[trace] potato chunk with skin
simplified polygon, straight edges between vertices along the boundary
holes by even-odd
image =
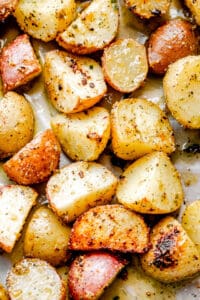
[[[119,157],[126,160],[132,160],[154,151],[162,151],[169,154],[175,150],[173,131],[165,113],[155,104],[144,99],[136,99],[130,98],[119,102],[117,102],[113,105],[111,113],[111,125],[112,147],[115,154]]]
[[[168,11],[170,4],[171,0],[158,0],[160,1],[154,0],[144,0],[146,1],[140,0],[124,0],[127,7],[134,13],[139,16],[139,17],[148,19],[155,16],[159,16],[164,14]]]
[[[22,96],[14,92],[7,92],[4,96],[0,101],[0,159],[11,156],[18,151],[27,144],[31,140],[33,136],[34,126],[34,116],[32,108],[28,101]]]
[[[194,17],[197,24],[200,25],[200,4],[199,0],[196,1],[192,0],[185,0],[184,3],[189,9],[191,12],[193,16]]]
[[[90,161],[97,160],[99,156],[103,151],[107,143],[110,136],[110,117],[108,112],[105,108],[101,107],[94,107],[84,112],[68,115],[61,114],[56,116],[52,118],[51,122],[51,126],[60,143],[62,147],[64,152],[73,160],[77,160]]]
[[[7,252],[11,252],[16,242],[20,236],[20,233],[22,229],[26,219],[32,206],[36,204],[37,192],[31,188],[17,185],[7,185],[0,188],[0,208],[1,206],[0,215],[0,248]]]
[[[60,158],[60,146],[52,130],[48,129],[43,132],[38,133],[34,138],[34,139],[27,144],[11,158],[7,162],[3,164],[3,168],[9,178],[20,184],[27,185],[34,184],[46,181],[51,174],[55,171],[58,166]]]
[[[0,21],[4,21],[9,15],[13,13],[13,12],[16,7],[18,0],[1,0],[0,5]]]
[[[119,202],[129,209],[142,213],[153,214],[160,214],[173,212],[181,206],[183,199],[183,191],[180,179],[180,176],[168,157],[164,152],[153,152],[137,160],[126,169],[122,175],[118,185],[116,195]]]
[[[185,210],[182,217],[182,225],[186,231],[189,236],[196,246],[200,254],[200,213],[199,215],[200,209],[200,200],[197,200],[188,205]]]
[[[144,253],[148,249],[149,243],[149,230],[142,217],[135,213],[118,204],[103,205],[92,208],[81,215],[75,222],[72,229],[70,237],[69,247],[71,250],[92,251],[90,250],[108,249],[112,251],[118,251],[126,253],[130,252]]]
[[[129,93],[137,89],[144,81],[147,75],[148,70],[148,66],[146,52],[144,45],[140,44],[136,41],[132,39],[123,39],[115,42],[105,49],[102,59],[103,69],[105,78],[108,83],[115,89],[123,93]]]
[[[74,221],[79,215],[91,207],[98,205],[106,204],[111,201],[116,189],[117,179],[107,168],[102,165],[92,162],[77,162],[66,166],[60,170],[48,180],[46,192],[49,203],[54,212],[66,222]]]
[[[58,33],[63,31],[71,22],[74,18],[76,13],[76,5],[74,0],[44,0],[40,1],[26,0],[19,0],[18,4],[15,10],[14,14],[19,25],[22,30],[27,33],[31,36],[42,41],[47,42],[55,39]]]
[[[200,129],[200,100],[199,96],[200,82],[200,55],[195,56],[188,56],[178,60],[169,66],[168,70],[165,75],[163,82],[164,93],[167,105],[174,118],[181,124],[186,127],[192,129]]]
[[[116,35],[118,30],[119,20],[118,1],[104,0],[93,0],[85,10],[70,24],[66,30],[58,35],[57,40],[58,44],[64,48],[74,53],[81,54],[86,54],[94,52],[102,49],[107,45],[114,39]]]
[[[160,281],[165,282],[174,282],[185,279],[192,276],[200,271],[200,256],[197,249],[194,244],[187,235],[185,231],[179,222],[174,218],[169,216],[163,219],[154,227],[150,236],[150,243],[152,244],[152,248],[146,253],[142,256],[141,261],[143,269],[151,276]]]
[[[61,279],[54,268],[50,264],[43,260],[27,258],[23,259],[14,265],[9,272],[7,278],[6,283],[8,290],[9,295],[12,300],[24,300],[28,299],[41,300],[47,300],[51,299],[54,300],[62,300],[66,299],[65,290]]]
[[[57,216],[48,208],[43,206],[37,209],[32,216],[32,217],[27,226],[24,238],[24,252],[25,256],[39,258],[45,260],[51,264],[55,266],[60,264],[66,261],[69,257],[69,253],[67,252],[68,246],[68,242],[71,229],[67,226],[61,223]]]
[[[71,265],[69,271],[68,283],[69,289],[69,293],[72,297],[72,299],[77,300],[83,299],[86,300],[95,300],[99,298],[106,288],[110,285],[117,275],[127,263],[127,261],[120,258],[113,254],[101,251],[95,252],[77,256]]]
[[[78,57],[63,51],[54,50],[47,53],[45,58],[44,73],[45,84],[50,100],[57,110],[64,113],[73,113],[82,111],[96,104],[103,97],[107,90],[107,88],[104,79],[102,70],[99,64],[93,59],[86,57]]]
[[[193,26],[192,24],[185,20],[177,19],[172,19],[156,29],[152,34],[148,42],[148,46],[147,51],[148,55],[148,59],[151,71],[157,74],[164,74],[170,64],[183,57],[190,55],[197,54],[198,42],[197,38],[194,33]]]
[[[19,36],[13,41],[8,45],[4,47],[1,54],[0,63],[0,69],[2,77],[4,91],[6,92],[14,89],[28,82],[37,76],[41,73],[41,67],[39,62],[35,54],[29,39],[28,35],[24,34]]]

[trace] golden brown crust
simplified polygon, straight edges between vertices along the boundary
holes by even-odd
[[[0,22],[5,20],[14,10],[17,4],[18,0],[1,0],[0,3]]]

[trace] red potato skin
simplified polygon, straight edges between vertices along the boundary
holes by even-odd
[[[193,29],[193,25],[187,21],[179,19],[174,19],[167,22],[161,26],[151,35],[147,44],[147,52],[150,71],[156,74],[163,75],[166,71],[169,65],[179,59],[189,55],[193,55],[197,54],[198,47],[198,43]]]
[[[39,62],[35,54],[27,34],[24,34],[19,36],[12,42],[7,46],[3,48],[0,60],[0,69],[2,77],[3,84],[3,88],[5,92],[13,90],[18,87],[25,84],[41,73],[41,67]]]
[[[128,262],[119,258],[113,254],[101,251],[98,251],[78,256],[73,262],[70,267],[68,281],[69,293],[73,300],[78,300],[82,299],[87,300],[93,300],[98,299],[103,292],[106,287],[112,282],[117,275]]]
[[[58,166],[60,158],[60,153],[61,151],[60,146],[52,130],[49,129],[39,134],[29,143],[18,152],[10,159],[5,163],[4,162],[3,168],[7,175],[11,179],[19,184],[25,185],[29,185],[38,183],[46,181],[51,174],[55,171]]]
[[[1,0],[0,3],[0,22],[5,20],[14,10],[18,2],[18,0]]]

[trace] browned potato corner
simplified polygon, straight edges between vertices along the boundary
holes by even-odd
[[[1,0],[0,5],[0,22],[5,20],[10,14],[12,14],[15,9],[18,2],[18,0]]]

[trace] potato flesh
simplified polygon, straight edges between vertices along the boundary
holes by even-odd
[[[186,127],[193,129],[200,129],[200,101],[199,97],[200,81],[200,55],[196,56],[188,56],[184,58],[180,59],[169,66],[168,70],[164,78],[163,84],[164,92],[166,100],[167,105],[174,118],[181,124]]]
[[[181,206],[183,199],[183,192],[179,174],[165,153],[159,152],[154,152],[139,159],[129,166],[122,175],[122,178],[118,185],[116,194],[118,201],[126,207],[141,213],[156,214],[169,213],[176,210]]]
[[[101,107],[95,107],[83,112],[78,113],[71,115],[58,115],[51,119],[51,125],[54,132],[61,144],[62,148],[67,155],[73,160],[77,160],[90,161],[96,160],[103,151],[107,143],[110,136],[110,118],[109,114],[107,110]]]
[[[112,147],[115,154],[121,158],[127,160],[132,160],[154,151],[162,151],[168,153],[174,152],[175,148],[172,128],[165,114],[158,106],[151,102],[143,99],[133,99],[129,98],[120,102],[116,102],[113,107],[111,113],[111,125]]]
[[[71,229],[65,225],[63,225],[54,213],[48,208],[43,206],[36,210],[33,215],[29,223],[25,233],[24,242],[24,252],[25,256],[39,258],[47,261],[55,266],[66,261],[69,256],[67,252],[69,236]]]
[[[77,162],[63,168],[56,174],[52,176],[48,182],[47,187],[47,197],[49,201],[51,207],[55,212],[59,216],[66,222],[70,222],[74,220],[78,216],[89,208],[97,205],[101,205],[107,203],[111,201],[116,189],[117,181],[116,177],[106,168],[99,164],[91,162]]]
[[[200,25],[200,5],[199,1],[189,0],[185,0],[185,2],[184,2],[186,6],[190,9],[191,12],[194,17],[197,24]]]

